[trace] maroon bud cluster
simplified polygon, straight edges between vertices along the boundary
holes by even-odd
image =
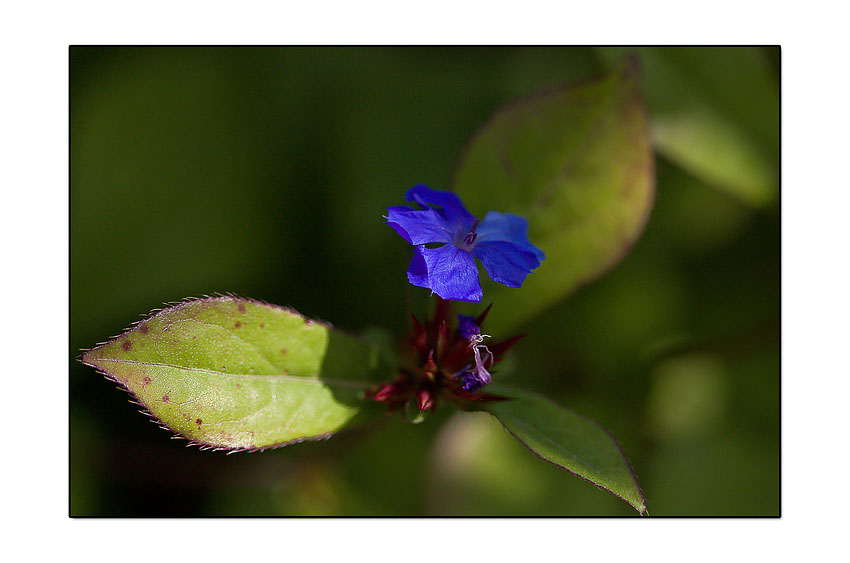
[[[412,314],[413,333],[408,341],[412,368],[403,368],[394,381],[382,385],[368,392],[367,397],[387,404],[389,411],[403,409],[408,416],[433,410],[440,399],[446,400],[463,409],[468,409],[480,402],[506,400],[506,398],[478,389],[472,392],[464,390],[459,375],[474,366],[473,342],[459,333],[456,323],[449,329],[450,301],[438,298],[433,317],[423,324]],[[490,368],[499,362],[507,351],[525,335],[519,335],[505,341],[487,344],[492,356]],[[476,326],[481,327],[492,305],[486,308],[475,320]]]

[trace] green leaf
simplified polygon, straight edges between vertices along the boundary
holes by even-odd
[[[247,450],[262,449],[312,439],[321,439],[376,412],[363,397],[364,390],[392,377],[392,370],[375,348],[285,308],[236,297],[218,297],[188,301],[164,310],[143,321],[110,342],[85,353],[81,360],[124,386],[155,417],[173,431],[202,446],[225,449]]]
[[[643,76],[643,90],[650,112],[653,143],[660,153],[700,179],[754,207],[764,206],[774,202],[778,194],[779,110],[778,87],[770,72],[764,51],[754,47],[644,47],[640,48],[601,48],[597,50],[603,59],[615,64],[626,53],[634,52],[638,55]]]
[[[562,468],[620,497],[642,514],[646,514],[646,502],[628,460],[614,439],[599,425],[545,398],[532,393],[492,384],[487,390],[511,398],[511,400],[489,403],[481,407],[498,419],[510,434],[543,460]]]
[[[489,209],[525,216],[529,222],[529,239],[546,253],[546,260],[528,276],[521,290],[491,283],[483,290],[488,299],[499,303],[488,319],[488,331],[501,332],[560,300],[617,263],[633,244],[646,223],[654,198],[654,165],[645,110],[638,91],[637,67],[631,61],[598,81],[545,92],[524,101],[506,106],[492,117],[472,139],[456,170],[453,187],[474,213],[482,217]]]

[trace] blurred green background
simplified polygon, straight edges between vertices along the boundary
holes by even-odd
[[[217,292],[232,292],[291,307],[356,334],[382,325],[402,336],[408,329],[408,309],[422,310],[426,292],[406,283],[411,248],[381,222],[386,206],[402,204],[404,190],[417,183],[445,189],[460,150],[473,132],[499,106],[540,89],[599,76],[626,51],[637,51],[657,155],[657,202],[643,236],[619,266],[519,329],[528,334],[500,373],[501,380],[541,392],[602,424],[620,441],[638,475],[652,515],[778,515],[780,486],[779,349],[779,48],[167,48],[70,47],[70,515],[75,516],[324,515],[636,515],[621,500],[533,457],[487,415],[439,411],[421,425],[404,425],[395,416],[330,439],[261,453],[228,455],[189,448],[147,420],[116,386],[77,361],[80,351],[106,340],[162,303]]]

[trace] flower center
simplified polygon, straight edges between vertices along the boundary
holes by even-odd
[[[469,232],[467,232],[463,239],[463,249],[470,252],[473,247],[478,235],[476,229],[479,223],[479,219],[476,219],[471,228]]]

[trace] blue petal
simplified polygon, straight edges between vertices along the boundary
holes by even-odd
[[[418,245],[428,243],[451,242],[453,235],[444,217],[434,209],[416,210],[407,206],[388,207],[387,224],[397,231],[409,244]]]
[[[420,245],[416,247],[408,272],[408,278],[411,284],[429,289],[444,299],[451,300],[478,302],[482,299],[483,294],[478,277],[478,271],[473,256],[468,252],[449,244],[433,250]]]
[[[481,261],[489,276],[495,281],[513,288],[519,288],[530,271],[539,266],[540,262],[535,254],[511,242],[497,241],[489,241],[478,244],[473,250],[473,255]]]
[[[480,327],[475,324],[475,317],[459,314],[458,317],[458,333],[465,339],[469,339],[470,336],[477,335],[481,333]]]
[[[481,242],[488,241],[505,241],[513,244],[528,252],[532,252],[539,261],[545,260],[545,253],[528,241],[528,221],[523,217],[508,213],[501,213],[494,211],[490,211],[476,229],[478,235],[477,240]]]
[[[466,371],[461,374],[460,379],[462,383],[462,389],[468,392],[472,392],[478,389],[483,386],[483,382],[482,382],[470,371]]]
[[[440,206],[440,213],[446,220],[452,231],[462,237],[470,230],[476,219],[472,214],[467,211],[459,197],[454,192],[434,190],[421,184],[411,188],[406,192],[405,199],[412,202],[416,202],[425,207]]]

